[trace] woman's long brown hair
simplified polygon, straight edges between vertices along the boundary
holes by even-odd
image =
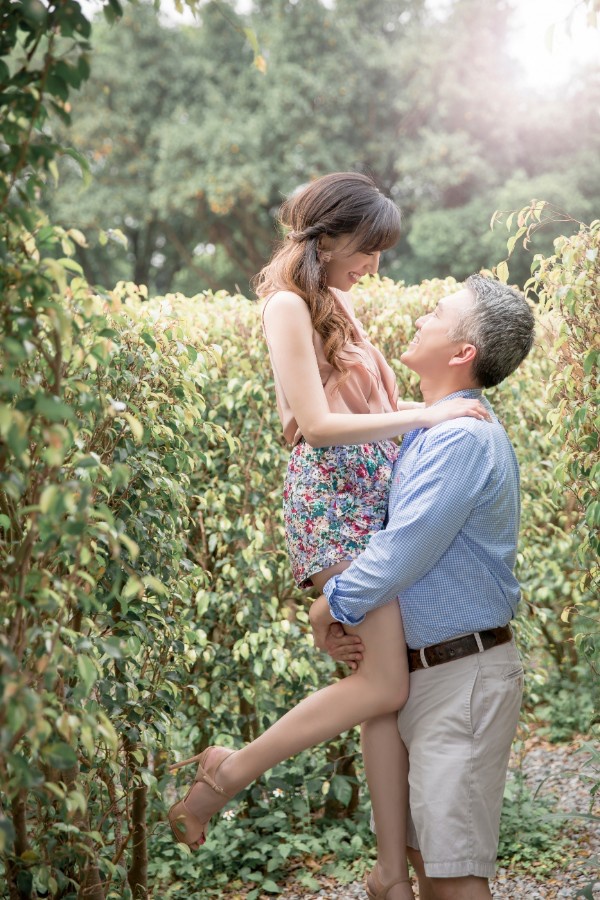
[[[276,248],[270,261],[253,280],[257,296],[264,298],[279,290],[289,290],[303,297],[309,309],[313,326],[323,341],[326,358],[331,365],[344,376],[347,370],[340,358],[343,346],[358,339],[348,319],[339,309],[336,299],[327,285],[325,263],[320,259],[319,239],[324,236],[333,238],[350,235],[346,253],[385,251],[399,239],[401,218],[398,207],[380,192],[370,177],[357,173],[333,173],[317,179],[284,202],[279,213],[279,224],[288,232]]]

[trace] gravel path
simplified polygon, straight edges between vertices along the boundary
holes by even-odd
[[[517,875],[501,868],[491,886],[493,900],[590,900],[600,900],[600,829],[595,821],[579,819],[566,819],[564,827],[566,833],[576,840],[576,851],[563,872],[558,870],[541,882],[528,875]],[[552,798],[557,811],[587,812],[589,805],[590,778],[597,781],[598,773],[589,766],[589,755],[577,751],[577,744],[554,746],[535,739],[524,746],[521,764],[528,788],[533,792],[539,788],[540,794]],[[291,882],[284,893],[277,895],[280,900],[367,900],[362,884],[334,885],[331,879],[317,876],[323,887],[317,893],[309,893]],[[518,769],[519,759],[513,758],[511,770]],[[597,878],[591,894],[588,884]],[[597,801],[594,815],[600,815]],[[266,894],[261,900],[269,900]]]

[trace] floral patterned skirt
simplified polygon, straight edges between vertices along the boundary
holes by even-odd
[[[399,448],[393,441],[387,440],[363,444],[312,448],[303,439],[292,450],[285,479],[283,505],[286,539],[294,578],[299,587],[312,587],[311,576],[343,560],[352,560],[364,550],[371,535],[383,527],[387,506],[393,467]]]

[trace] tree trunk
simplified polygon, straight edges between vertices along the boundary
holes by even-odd
[[[93,859],[87,867],[82,884],[81,884],[78,896],[78,900],[105,900],[105,894],[98,866]]]
[[[128,870],[128,882],[133,894],[134,900],[148,900],[148,871],[147,828],[147,787],[143,782],[139,781],[134,788],[133,792],[131,829],[132,839],[132,849],[131,864]],[[128,764],[135,780],[139,767],[131,752],[137,747],[131,745],[126,747]]]
[[[97,855],[92,838],[82,836],[80,840],[87,845],[89,852],[84,863],[79,854],[77,866],[73,860],[72,868],[68,867],[65,873],[79,883],[78,900],[105,900],[105,894],[97,860]],[[69,791],[76,790],[79,786],[80,768],[78,762],[64,773],[62,777]],[[84,832],[91,831],[89,813],[83,814],[78,810],[73,817],[73,824]],[[60,779],[60,773],[49,774],[47,780],[57,783]],[[64,689],[64,684],[59,690],[62,696]]]
[[[26,808],[27,792],[22,788],[11,802],[12,820],[15,833],[15,859],[8,859],[6,871],[10,900],[27,900],[32,896],[30,887],[19,878],[19,874],[24,871],[17,859],[28,850],[28,840],[26,824]]]

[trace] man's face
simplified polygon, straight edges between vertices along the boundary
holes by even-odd
[[[402,362],[421,376],[435,377],[446,372],[450,361],[464,342],[449,341],[448,335],[457,323],[461,314],[473,305],[473,298],[469,289],[463,289],[440,300],[435,310],[416,320],[416,334],[401,357]]]

